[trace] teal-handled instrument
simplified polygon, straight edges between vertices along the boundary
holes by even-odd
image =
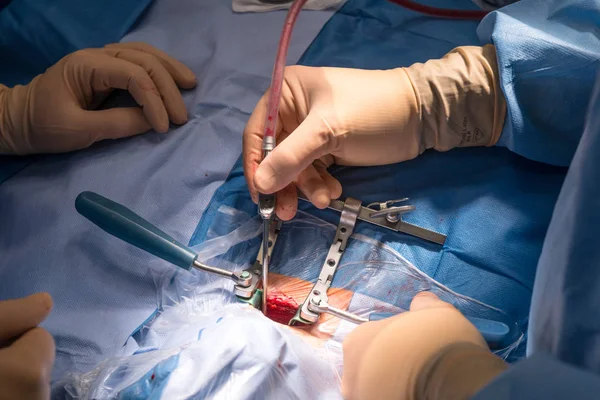
[[[126,207],[93,192],[83,192],[76,197],[75,207],[78,212],[107,233],[175,265],[188,271],[193,268],[206,272],[213,273],[232,280],[235,284],[235,293],[241,300],[248,300],[252,298],[260,280],[260,274],[255,273],[255,267],[239,272],[235,272],[203,264],[197,260],[198,255],[191,249],[176,240]]]

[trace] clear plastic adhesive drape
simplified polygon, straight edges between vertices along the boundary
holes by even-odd
[[[66,389],[73,398],[180,398],[195,396],[200,398],[263,399],[295,398],[318,399],[340,398],[340,381],[342,362],[341,342],[356,325],[324,314],[317,324],[295,328],[287,325],[310,291],[318,276],[337,227],[300,210],[296,218],[283,224],[273,251],[270,275],[268,318],[248,304],[239,302],[233,294],[233,283],[214,275],[197,271],[189,272],[156,265],[151,271],[159,293],[160,311],[131,339],[139,348],[133,356],[108,360],[89,373],[70,376]],[[517,346],[523,335],[516,322],[500,310],[454,292],[426,276],[395,250],[383,243],[360,234],[354,234],[350,239],[328,292],[330,304],[366,318],[372,312],[404,312],[417,292],[429,290],[453,304],[467,316],[500,321],[510,326],[510,341],[497,354],[506,358]],[[202,262],[229,270],[242,270],[254,263],[260,245],[261,219],[223,204],[218,210],[207,233],[207,240],[194,248]]]

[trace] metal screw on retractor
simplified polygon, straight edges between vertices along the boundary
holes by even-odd
[[[350,237],[354,229],[360,208],[360,201],[349,197],[344,204],[335,237],[323,264],[317,281],[313,287],[309,295],[305,300],[293,321],[305,323],[316,323],[321,313],[318,309],[319,304],[327,304],[327,293],[337,269]]]
[[[377,202],[369,204],[366,208],[371,208],[378,207],[379,211],[370,212],[369,217],[374,218],[385,216],[386,220],[391,223],[396,223],[400,221],[402,215],[408,212],[412,211],[416,209],[416,207],[412,205],[408,205],[395,207],[391,207],[392,205],[408,201],[410,198],[404,198],[396,200],[391,200],[381,203],[377,203]]]
[[[429,241],[440,245],[444,245],[446,239],[446,235],[403,221],[401,215],[414,210],[414,206],[389,207],[389,205],[399,202],[397,199],[383,203],[385,209],[374,209],[369,207],[375,205],[380,207],[382,203],[373,203],[368,206],[361,206],[358,217],[359,220],[384,228],[403,233]],[[344,202],[340,200],[332,200],[327,208],[340,212],[343,210]],[[309,203],[310,201],[302,192],[298,191],[298,198]],[[404,198],[399,201],[404,201]]]

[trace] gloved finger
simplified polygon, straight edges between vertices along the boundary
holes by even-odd
[[[119,43],[106,45],[105,48],[110,49],[129,49],[141,51],[152,55],[158,58],[173,78],[178,86],[184,89],[190,89],[196,86],[197,80],[195,75],[192,70],[182,63],[164,52],[146,43],[140,42],[130,42],[128,43]]]
[[[17,380],[25,381],[29,386],[37,388],[39,390],[50,389],[44,387],[49,385],[51,373],[55,358],[55,343],[51,335],[44,329],[37,327],[26,332],[22,335],[10,346],[4,349],[0,350],[0,357],[8,360],[12,359],[15,376]]]
[[[402,316],[404,314],[400,314],[392,318],[388,318],[377,321],[372,321],[361,324],[351,332],[345,339],[343,343],[344,359],[346,359],[349,355],[348,362],[353,361],[352,358],[361,354],[365,351],[368,345],[377,334],[396,319]]]
[[[174,123],[180,125],[184,124],[188,119],[186,107],[180,92],[172,77],[164,66],[156,56],[138,50],[113,48],[111,49],[105,49],[104,51],[117,58],[131,62],[143,68],[153,80],[159,92],[170,119]]]
[[[380,332],[391,323],[393,318],[389,318],[383,320],[370,322],[362,324],[352,331],[346,338],[343,343],[343,360],[342,393],[346,399],[353,391],[353,385],[356,381],[362,359],[371,342],[377,335]]]
[[[276,212],[277,215],[281,220],[286,221],[291,220],[295,215],[297,211],[298,204],[297,191],[296,185],[292,183],[277,193]]]
[[[329,153],[335,146],[336,139],[325,122],[315,114],[310,114],[288,138],[279,145],[265,158],[256,171],[254,183],[258,190],[268,194],[278,191],[292,181],[315,160]]]
[[[142,107],[145,116],[150,124],[157,132],[166,133],[169,127],[169,118],[159,92],[153,80],[143,68],[130,62],[116,58],[100,53],[95,53],[96,55],[92,66],[95,72],[91,75],[92,79],[91,84],[94,91],[105,91],[112,88],[128,90],[137,103]]]
[[[27,297],[13,300],[0,301],[0,341],[5,341],[10,340],[39,325],[48,315],[52,309],[53,301],[49,294],[45,293],[37,293]]]
[[[313,165],[309,165],[305,170],[300,173],[296,179],[296,184],[298,187],[317,208],[322,209],[326,208],[329,205],[331,197],[331,193],[328,186],[322,177]]]
[[[410,307],[410,311],[418,311],[427,309],[438,308],[446,308],[455,309],[455,307],[449,303],[440,300],[438,296],[431,292],[424,291],[419,293],[415,296],[411,302]]]
[[[132,136],[146,132],[152,128],[144,114],[143,110],[133,107],[127,107],[93,111],[83,111],[73,118],[73,123],[77,125],[81,131],[85,132],[90,136],[79,135],[80,142],[76,143],[72,140],[78,140],[77,137],[73,137],[70,143],[79,147],[77,148],[84,148],[89,146],[95,142],[105,139],[115,139]]]
[[[313,164],[315,168],[327,186],[329,190],[330,194],[330,199],[337,199],[341,196],[342,192],[342,186],[340,182],[330,174],[325,163],[320,160],[316,160]]]

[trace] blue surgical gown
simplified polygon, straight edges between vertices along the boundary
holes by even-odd
[[[600,83],[600,3],[596,0],[524,0],[488,15],[480,24],[478,33],[483,42],[494,43],[497,53],[502,86],[507,101],[508,115],[499,144],[527,158],[554,165],[570,166],[555,207],[538,264],[532,298],[528,336],[528,358],[512,367],[480,392],[476,399],[535,398],[598,398],[600,391],[600,278],[600,247],[594,231],[600,224]]]

